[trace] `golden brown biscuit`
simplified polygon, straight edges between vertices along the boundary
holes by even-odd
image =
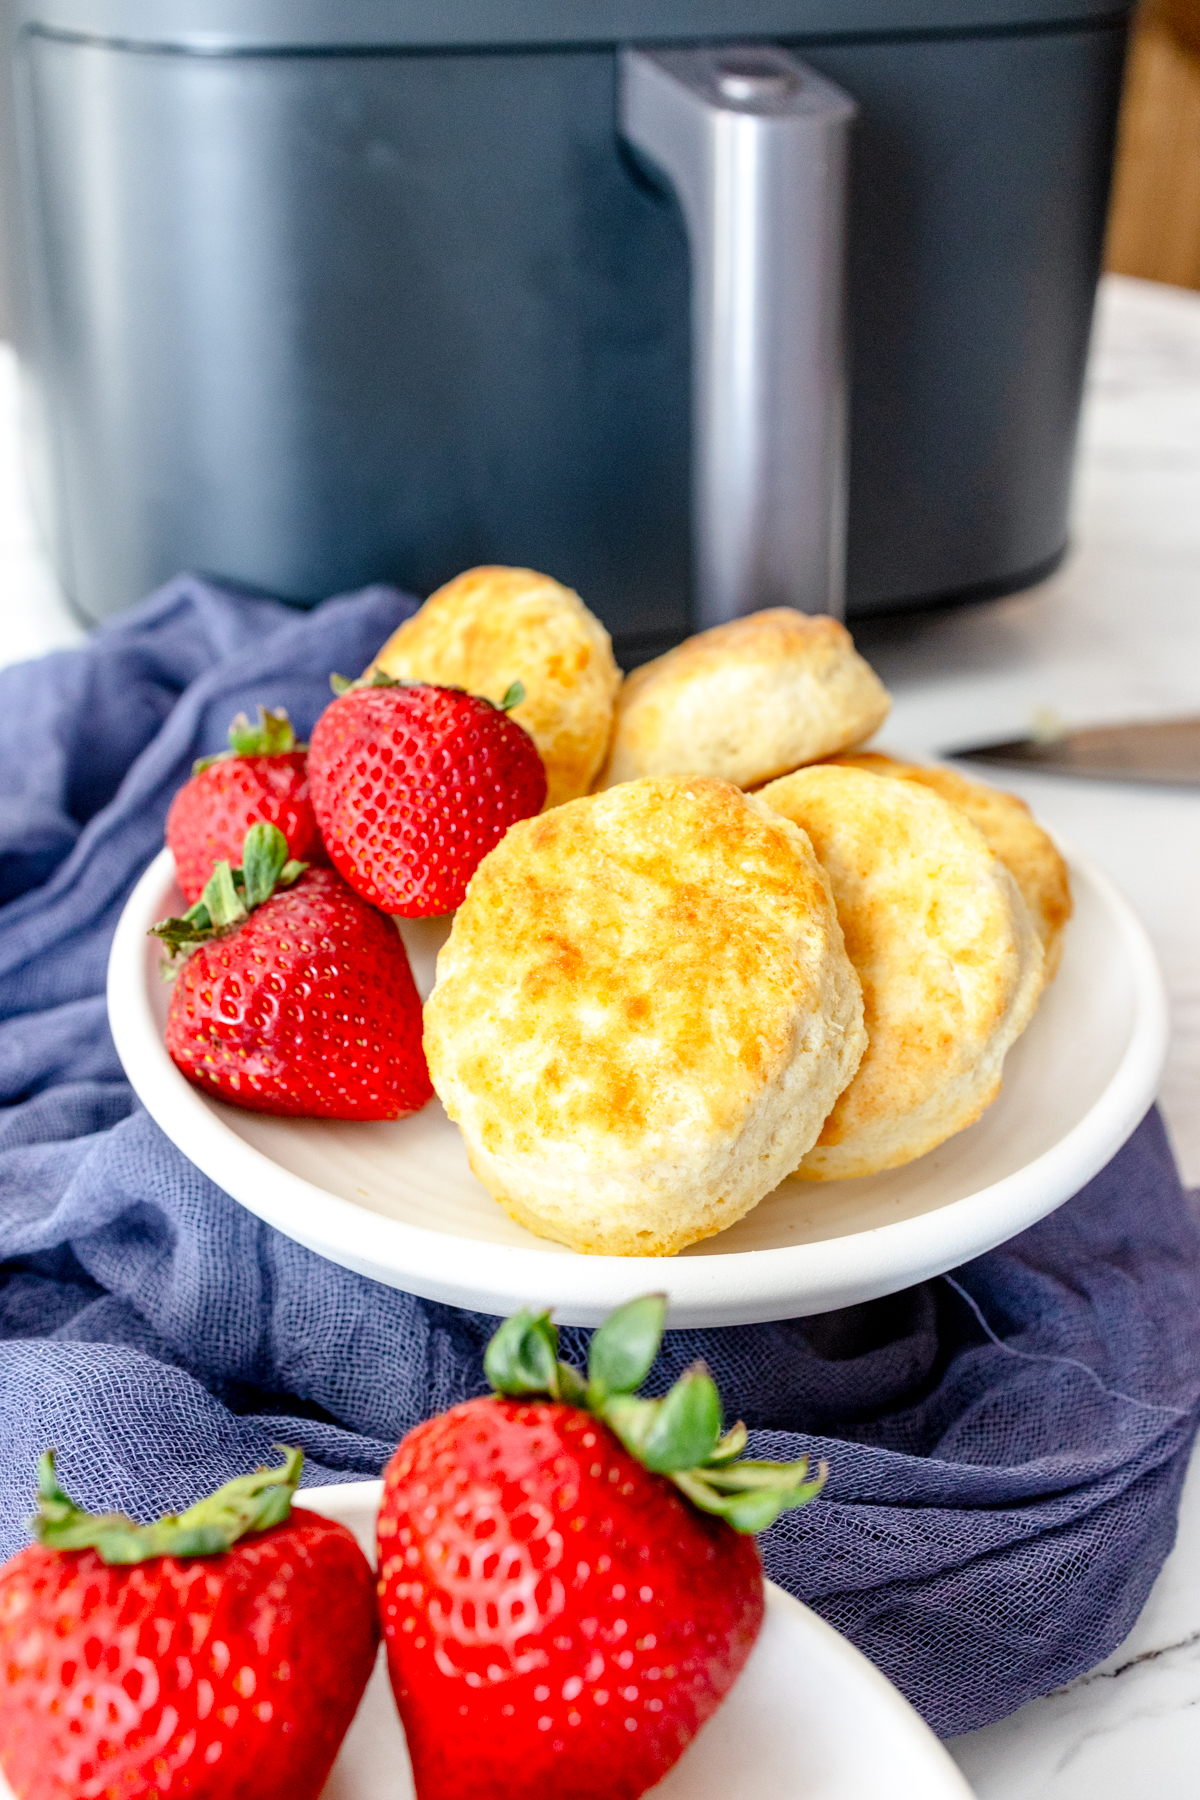
[[[855,650],[849,632],[835,619],[778,608],[739,619],[699,634],[629,675],[620,690],[612,749],[601,785],[608,787],[636,777],[680,774],[714,776],[749,789],[788,771],[863,742],[878,728],[890,709],[890,699],[875,674]]]
[[[1015,882],[978,827],[958,808],[920,785],[827,764],[799,771],[770,785],[759,798],[803,827],[829,876],[848,952],[862,983],[869,1049],[796,1173],[815,1180],[870,1174],[907,1163],[977,1119],[999,1092],[1004,1056],[1032,1015],[1043,981],[1043,949]]]
[[[1062,932],[1073,911],[1067,865],[1046,832],[1035,821],[1027,805],[1016,795],[965,779],[953,771],[905,763],[881,753],[861,752],[831,759],[842,766],[850,766],[926,786],[961,808],[975,822],[1018,884],[1044,947],[1046,983],[1053,979],[1061,958]]]
[[[526,697],[510,714],[533,738],[546,767],[548,808],[589,791],[605,757],[611,734],[615,697],[621,681],[607,632],[573,591],[530,569],[482,566],[465,572],[435,592],[381,649],[373,665],[392,676],[460,687],[499,703],[515,680],[523,682]]]
[[[865,1045],[859,984],[845,952],[827,881],[803,832],[727,783],[669,778],[631,783],[516,824],[477,869],[438,962],[437,984],[425,1008],[425,1048],[435,1089],[463,1133],[476,1176],[510,1214],[534,1232],[585,1252],[619,1255],[669,1255],[734,1223],[795,1167],[856,1067]]]

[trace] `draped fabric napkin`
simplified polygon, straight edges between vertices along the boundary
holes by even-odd
[[[399,1437],[422,1418],[482,1389],[481,1350],[495,1322],[389,1289],[324,1261],[253,1218],[192,1167],[134,1101],[108,1037],[103,990],[107,950],[125,896],[161,843],[166,807],[196,756],[221,748],[233,713],[283,703],[304,735],[329,698],[328,672],[356,674],[415,603],[385,588],[330,601],[308,616],[183,577],[77,649],[0,673],[0,1088],[8,1107],[0,1116],[0,1555],[23,1543],[37,1453],[54,1444],[65,1485],[84,1504],[147,1516],[182,1507],[289,1441],[305,1448],[309,1483],[376,1476]],[[755,1455],[827,1457],[832,1472],[823,1498],[775,1525],[762,1542],[768,1573],[849,1635],[945,1735],[988,1723],[1098,1662],[1130,1628],[1174,1536],[1177,1501],[1200,1408],[1200,1234],[1153,1113],[1105,1171],[1057,1213],[999,1250],[901,1295],[815,1319],[667,1335],[659,1387],[701,1354],[719,1379],[729,1416],[746,1418]],[[582,1358],[585,1332],[565,1331],[566,1353]]]

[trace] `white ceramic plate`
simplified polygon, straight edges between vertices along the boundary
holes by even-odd
[[[461,1138],[436,1101],[410,1120],[371,1124],[277,1119],[211,1101],[189,1085],[166,1054],[163,1031],[170,990],[159,976],[159,945],[145,934],[154,920],[183,908],[166,850],[149,867],[127,903],[112,947],[108,984],[109,1019],[120,1058],[141,1101],[174,1143],[221,1188],[277,1228],[325,1257],[391,1285],[434,1299],[499,1315],[532,1301],[552,1304],[563,1323],[596,1324],[618,1303],[655,1288],[668,1292],[673,1327],[732,1325],[821,1312],[882,1296],[959,1265],[1019,1233],[1077,1191],[1122,1144],[1156,1095],[1167,1041],[1166,1000],[1154,953],[1132,911],[1097,869],[1077,860],[1070,864],[1077,912],[1067,931],[1061,968],[1028,1030],[1007,1058],[1002,1095],[980,1121],[919,1161],[881,1175],[831,1183],[786,1182],[731,1229],[668,1259],[583,1256],[535,1237],[507,1217],[470,1173]],[[427,993],[445,926],[431,922],[404,929],[419,985]]]
[[[769,1582],[764,1628],[738,1683],[677,1765],[652,1792],[663,1800],[859,1800],[885,1793],[889,1800],[970,1800],[970,1792],[949,1756],[912,1708],[870,1663],[823,1620]],[[382,1655],[321,1800],[409,1800],[413,1793],[408,1758]],[[375,1559],[374,1530],[382,1483],[363,1482],[301,1491],[296,1503],[349,1525],[372,1563]]]

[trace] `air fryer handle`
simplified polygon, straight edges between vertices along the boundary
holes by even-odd
[[[748,45],[679,50],[623,49],[620,54],[620,125],[628,144],[671,182],[684,212],[692,258],[692,483],[695,611],[705,627],[773,605],[841,615],[844,610],[846,414],[843,311],[844,214],[849,127],[858,109],[842,91],[780,48]]]

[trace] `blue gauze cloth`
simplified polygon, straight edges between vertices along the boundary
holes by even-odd
[[[233,713],[283,703],[304,736],[329,698],[329,671],[357,674],[415,603],[385,588],[332,600],[307,616],[185,577],[73,650],[0,674],[0,1080],[7,1105],[0,1131],[0,1554],[23,1544],[37,1454],[53,1444],[66,1486],[86,1506],[150,1517],[188,1504],[289,1441],[305,1448],[309,1483],[376,1476],[400,1436],[425,1417],[483,1389],[480,1355],[495,1321],[416,1298],[327,1263],[249,1215],[188,1163],[134,1100],[111,1046],[102,994],[109,943],[124,899],[161,842],[166,808],[196,756],[221,749]],[[854,1640],[944,1736],[992,1721],[1097,1663],[1130,1629],[1173,1539],[1177,1502],[1200,1404],[1200,1234],[1153,1113],[1096,1180],[1042,1224],[953,1274],[887,1299],[817,1318],[753,1327],[668,1334],[658,1378],[663,1385],[700,1354],[716,1373],[730,1417],[745,1417],[757,1456],[828,1458],[826,1495],[765,1534],[768,1573]],[[582,1359],[586,1333],[565,1331],[566,1353]]]

